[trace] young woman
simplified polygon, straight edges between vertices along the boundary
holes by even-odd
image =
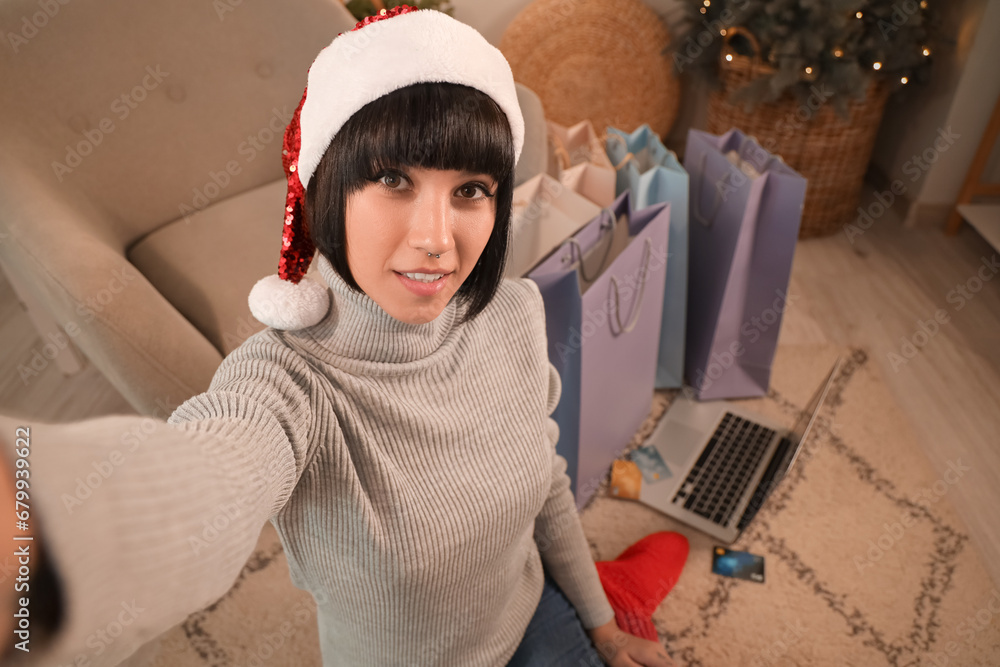
[[[166,421],[112,416],[71,425],[37,425],[30,433],[31,486],[47,552],[60,579],[65,618],[37,664],[113,664],[226,592],[251,554],[264,521],[272,521],[284,545],[293,582],[315,596],[323,665],[601,665],[673,665],[663,646],[651,640],[649,616],[675,580],[688,548],[679,535],[658,532],[615,561],[594,565],[577,515],[563,458],[554,452],[559,429],[549,416],[560,398],[560,379],[548,360],[542,299],[532,280],[503,280],[516,160],[523,144],[523,126],[511,72],[502,56],[474,30],[439,12],[403,6],[336,38],[310,68],[307,89],[285,136],[284,161],[289,184],[279,275],[263,279],[250,294],[251,310],[268,326],[224,359],[207,392],[189,399]],[[102,486],[81,499],[72,482],[103,460],[111,464]],[[96,655],[87,637],[122,614],[122,634]],[[304,277],[314,253],[327,288]],[[0,418],[6,443],[14,422]]]

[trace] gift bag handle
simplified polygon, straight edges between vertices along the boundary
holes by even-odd
[[[548,137],[554,147],[554,151],[560,162],[560,170],[564,171],[568,169],[572,166],[570,156],[561,139],[556,134],[549,133]]]
[[[716,196],[711,211],[707,217],[702,214],[700,206],[700,188],[696,188],[698,191],[689,203],[690,213],[697,219],[699,223],[706,227],[710,227],[714,221],[722,202],[721,187],[731,173],[727,172],[715,183]],[[706,168],[708,155],[707,152],[702,155],[698,174],[703,175],[700,180],[704,180],[703,176]]]
[[[615,300],[615,316],[619,330],[623,333],[629,333],[634,329],[638,321],[641,310],[644,289],[648,275],[652,251],[652,240],[647,237],[644,244],[644,260],[641,272],[639,292],[636,300],[636,304],[632,320],[627,326],[623,325],[621,321],[619,288],[617,279],[613,274],[610,280],[614,288]]]
[[[619,171],[623,167],[631,160],[636,162],[638,167],[638,162],[633,153],[629,149],[627,142],[622,136],[617,133],[610,133],[606,131],[600,139],[606,144],[607,141],[612,138],[623,144],[626,150],[626,154],[614,167],[615,171]]]
[[[611,220],[607,237],[608,241],[604,256],[595,277],[588,277],[584,268],[583,257],[584,253],[578,240],[572,237],[567,239],[566,243],[578,250],[580,254],[579,272],[587,283],[593,283],[598,275],[605,270],[608,257],[614,241],[614,228],[617,221],[613,211],[609,207],[602,210],[602,219],[604,213],[608,213]],[[563,263],[571,262],[573,253],[571,248],[569,255],[564,255],[562,259]],[[601,227],[604,228],[603,221]]]
[[[572,159],[561,138],[551,132],[548,136],[553,145],[555,154],[557,155],[560,161],[560,166],[562,170],[566,170],[572,166]],[[618,135],[605,132],[602,136],[596,138],[597,143],[604,143],[612,136],[624,143],[627,151],[626,156],[614,167],[616,171],[626,164],[629,159],[635,159],[633,154],[628,149],[627,143]],[[592,152],[588,149],[587,161],[592,161]]]
[[[700,209],[700,196],[693,197],[689,205],[692,215],[704,226],[708,227],[712,224],[722,202],[721,187],[730,175],[730,172],[726,172],[716,183],[716,194],[711,213],[705,218]],[[756,143],[755,138],[748,136],[744,136],[739,148],[738,153],[742,159],[747,143],[752,141]],[[707,162],[708,154],[707,152],[702,155],[698,174],[704,175]],[[761,167],[762,174],[776,158],[780,161],[780,157],[768,153],[768,159]]]
[[[738,152],[740,159],[745,159],[746,147],[749,142],[757,145],[763,151],[768,155],[767,159],[758,171],[763,174],[775,159],[782,161],[779,155],[768,152],[760,145],[755,136],[749,135],[745,135],[740,145]]]

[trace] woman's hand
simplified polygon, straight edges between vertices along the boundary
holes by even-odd
[[[614,619],[606,624],[587,631],[602,658],[611,667],[677,667],[675,663],[668,654],[664,646],[659,643],[641,638],[621,630]]]

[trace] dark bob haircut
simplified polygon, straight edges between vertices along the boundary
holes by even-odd
[[[495,221],[491,235],[476,266],[453,298],[468,307],[460,323],[471,321],[490,303],[503,279],[510,231],[515,165],[513,140],[507,117],[493,99],[479,90],[458,84],[436,82],[414,84],[394,91],[366,105],[354,114],[334,137],[311,178],[306,193],[306,219],[314,244],[351,288],[363,294],[348,266],[346,247],[346,203],[349,195],[362,190],[384,169],[410,167],[459,170],[488,174],[497,181]]]

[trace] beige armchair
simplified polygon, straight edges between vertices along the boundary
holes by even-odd
[[[280,157],[283,132],[301,96],[307,71],[316,54],[340,32],[353,28],[355,20],[337,0],[289,0],[279,3],[248,3],[231,0],[139,3],[114,0],[84,4],[9,0],[0,5],[0,23],[14,36],[0,53],[0,78],[4,83],[0,129],[0,264],[52,316],[60,328],[140,413],[165,417],[183,400],[206,389],[222,358],[262,326],[250,314],[246,297],[256,280],[277,270],[285,189]],[[545,121],[537,95],[519,85],[526,121],[526,144],[517,170],[517,183],[547,169]]]

